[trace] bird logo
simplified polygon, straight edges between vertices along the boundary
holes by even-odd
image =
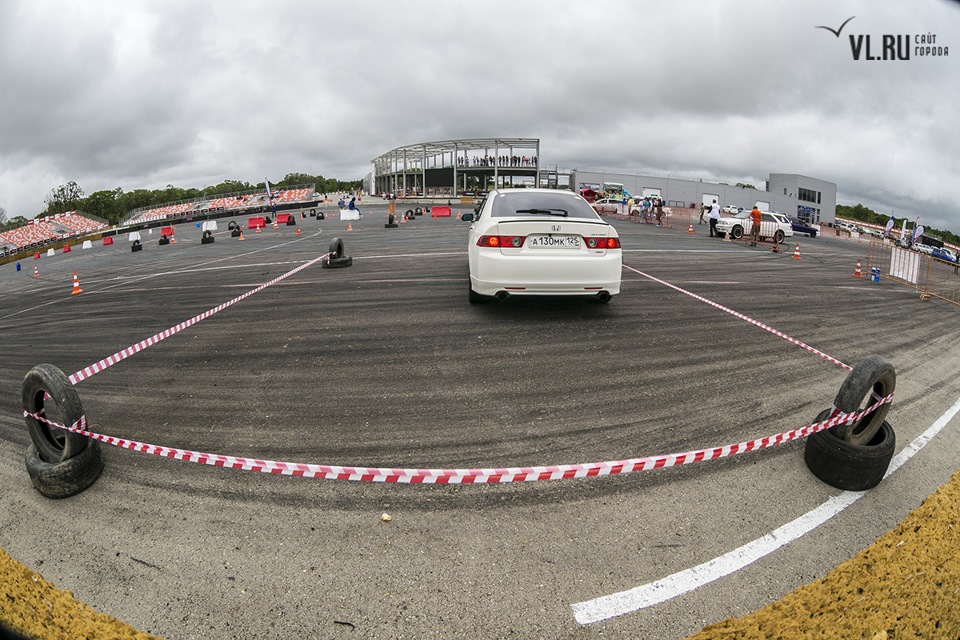
[[[843,22],[838,29],[834,30],[834,29],[827,26],[817,26],[814,28],[820,28],[825,29],[829,31],[834,34],[838,39],[842,30],[855,16],[852,17]]]

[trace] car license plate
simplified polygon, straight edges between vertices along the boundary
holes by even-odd
[[[527,238],[528,246],[536,248],[556,248],[577,249],[581,247],[581,237],[578,235],[534,235]]]

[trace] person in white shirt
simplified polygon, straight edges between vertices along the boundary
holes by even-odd
[[[714,199],[711,206],[709,216],[709,234],[711,238],[719,235],[716,230],[717,221],[720,219],[720,208],[716,199]]]

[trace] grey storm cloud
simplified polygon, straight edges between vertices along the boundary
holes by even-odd
[[[97,1],[7,0],[0,7],[0,205],[11,215],[31,217],[44,208],[43,198],[58,185],[74,179],[84,190],[206,186],[229,178],[254,182],[296,171],[355,180],[369,173],[371,159],[395,147],[424,141],[496,136],[541,138],[541,162],[565,168],[604,168],[759,184],[772,172],[799,173],[837,182],[840,202],[920,217],[926,225],[960,232],[960,199],[953,194],[953,177],[960,173],[958,123],[960,52],[960,5],[942,0],[902,3],[854,1],[789,3],[749,0],[567,3],[493,0],[481,6],[430,0],[334,2]],[[944,57],[912,57],[909,61],[868,62],[852,60],[849,35],[930,34],[955,51]],[[839,38],[816,25],[838,27],[853,15]]]

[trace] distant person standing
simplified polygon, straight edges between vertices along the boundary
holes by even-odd
[[[760,233],[762,217],[762,214],[756,204],[750,213],[750,217],[752,222],[751,235],[752,239],[751,246],[756,246],[760,238]]]
[[[716,230],[716,226],[720,218],[720,208],[715,198],[711,205],[709,215],[709,237],[715,237],[719,235]]]

